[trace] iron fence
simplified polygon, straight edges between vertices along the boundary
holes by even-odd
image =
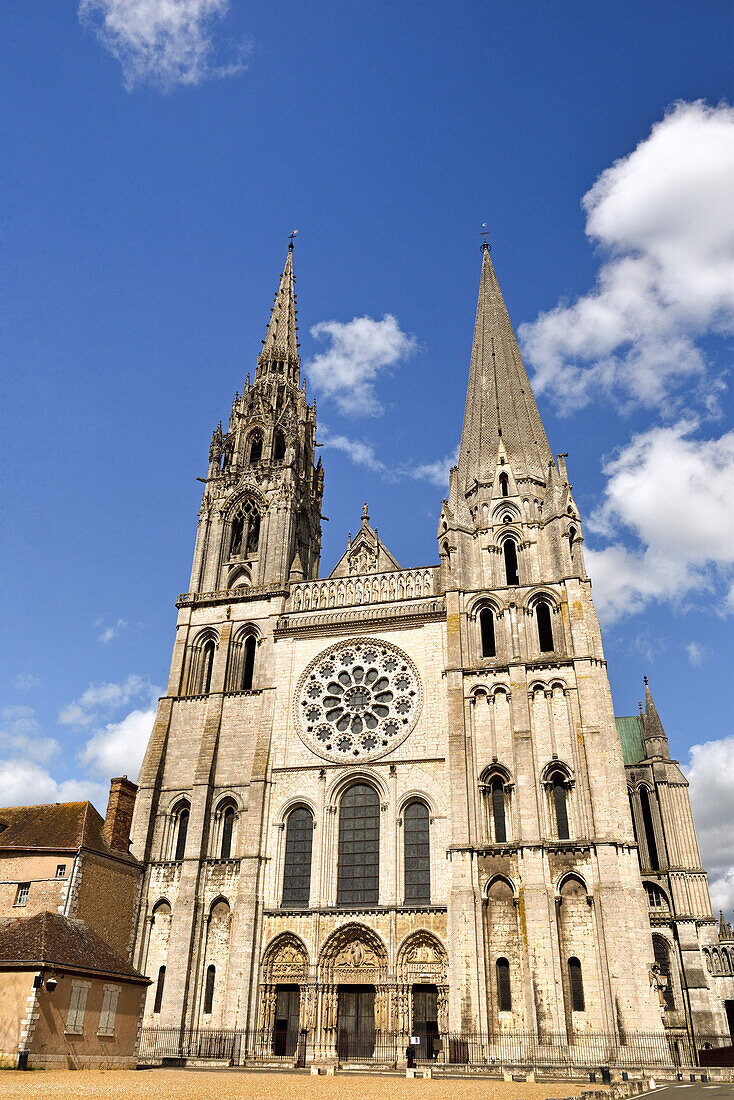
[[[573,1034],[561,1033],[502,1032],[494,1033],[462,1032],[436,1033],[419,1036],[419,1043],[413,1046],[407,1034],[367,1030],[354,1033],[343,1030],[325,1037],[303,1029],[247,1030],[149,1027],[141,1029],[138,1053],[141,1062],[160,1062],[172,1060],[217,1060],[237,1064],[248,1061],[302,1065],[325,1061],[394,1065],[406,1063],[409,1048],[417,1065],[431,1064],[448,1068],[473,1067],[564,1070],[591,1070],[604,1066],[622,1069],[657,1069],[681,1066],[725,1066],[734,1064],[734,1051],[730,1035],[698,1033],[694,1043],[685,1029],[653,1033],[636,1032],[623,1034],[587,1031]]]

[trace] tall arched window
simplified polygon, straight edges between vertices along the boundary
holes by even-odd
[[[260,516],[257,511],[253,511],[250,516],[248,527],[246,549],[246,554],[249,555],[256,553],[259,545],[260,525]]]
[[[567,805],[567,780],[561,771],[555,771],[550,778],[550,788],[556,827],[557,838],[563,840],[570,838]]]
[[[380,808],[378,795],[372,786],[358,783],[348,788],[341,800],[339,815],[339,842],[337,888],[337,905],[346,907],[378,905],[379,897],[379,822]]]
[[[536,607],[536,617],[538,634],[539,646],[541,652],[549,652],[553,651],[554,647],[553,635],[551,621],[551,613],[549,605],[544,601],[540,601]]]
[[[649,793],[646,787],[640,788],[640,803],[647,845],[649,864],[651,870],[658,870],[660,866],[654,825],[650,800]]]
[[[509,478],[507,472],[502,472],[499,477],[499,483],[501,495],[506,498],[509,494]]]
[[[256,431],[250,436],[249,449],[249,464],[253,465],[260,462],[262,456],[263,442],[263,437],[261,431]]]
[[[230,805],[225,808],[222,818],[221,849],[220,854],[222,859],[229,859],[231,855],[233,833],[235,818],[235,812],[234,807]]]
[[[585,1007],[583,981],[581,964],[579,959],[575,957],[571,957],[568,961],[568,970],[569,984],[571,999],[571,1004],[573,1012],[581,1012],[585,1011]]]
[[[276,430],[273,449],[273,460],[276,462],[283,462],[285,458],[286,448],[286,441],[284,433],[280,430]]]
[[[203,1012],[205,1016],[212,1014],[216,971],[214,965],[209,965],[206,972]]]
[[[663,937],[655,935],[653,939],[654,958],[659,970],[661,977],[665,979],[665,984],[663,990],[663,1003],[665,1008],[671,1010],[675,1009],[675,1000],[673,992],[669,946]]]
[[[283,907],[307,908],[309,904],[313,834],[313,816],[308,808],[300,806],[293,809],[288,816],[286,830],[282,902]]]
[[[503,545],[503,550],[505,566],[506,582],[507,586],[519,586],[518,558],[517,557],[517,545],[513,538],[507,538]]]
[[[161,1010],[164,989],[166,969],[165,965],[161,965],[159,969],[157,978],[154,1005],[153,1010],[154,1014],[159,1014]]]
[[[494,838],[495,842],[500,843],[506,842],[507,838],[505,806],[505,786],[500,776],[496,775],[492,779],[490,785],[491,807]]]
[[[210,690],[216,646],[213,639],[209,639],[205,643],[202,650],[201,681],[201,694],[208,694]]]
[[[404,813],[404,858],[405,904],[430,904],[430,828],[428,807],[422,802],[414,801],[407,806]]]
[[[575,527],[571,526],[569,529],[568,538],[569,536],[569,548],[572,564],[574,560],[575,544],[577,536],[577,532]]]
[[[190,812],[187,806],[183,806],[178,812],[176,816],[176,840],[174,856],[174,860],[183,860],[185,853],[186,843]]]
[[[242,551],[244,528],[244,515],[238,514],[232,521],[231,529],[230,552],[230,557],[234,557],[240,555]]]
[[[496,964],[497,987],[498,1007],[500,1012],[510,1012],[512,1009],[509,961],[505,958],[498,958]]]
[[[242,690],[247,691],[252,690],[253,682],[255,655],[257,641],[253,635],[248,635],[244,644],[244,655],[242,685]]]
[[[496,654],[494,619],[491,608],[485,607],[480,611],[479,618],[481,639],[482,657],[494,657]]]

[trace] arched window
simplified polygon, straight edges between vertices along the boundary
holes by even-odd
[[[583,981],[581,964],[579,959],[575,957],[571,957],[568,961],[568,969],[569,985],[571,997],[571,1004],[573,1012],[583,1012],[585,1009]]]
[[[284,433],[280,430],[276,430],[273,449],[273,458],[274,462],[283,462],[285,458],[286,448],[286,441]]]
[[[569,529],[568,538],[569,536],[569,549],[572,563],[574,559],[575,544],[577,536],[577,532],[575,527],[571,526]]]
[[[293,809],[288,816],[286,830],[282,902],[283,907],[309,908],[310,890],[313,831],[313,816],[308,808],[300,806]]]
[[[229,805],[224,811],[222,818],[221,849],[220,854],[222,859],[229,859],[231,855],[233,833],[235,818],[235,811],[233,806]]]
[[[430,831],[428,806],[419,801],[413,801],[407,806],[404,813],[404,858],[405,904],[430,904]]]
[[[246,549],[246,553],[248,556],[257,552],[259,544],[260,524],[260,516],[258,512],[253,511],[250,517],[248,527]]]
[[[650,870],[658,870],[660,866],[653,819],[649,793],[646,787],[640,788],[640,803],[647,845],[648,857]]]
[[[250,436],[249,449],[249,464],[254,465],[260,462],[262,456],[263,442],[263,437],[261,431],[256,431]]]
[[[203,1012],[205,1016],[212,1014],[216,971],[214,965],[209,965],[206,972]]]
[[[633,833],[635,841],[638,845],[638,861],[640,860],[639,841],[637,830],[633,792],[628,789],[628,796],[632,821]]]
[[[644,883],[644,888],[647,896],[648,906],[652,909],[656,909],[660,911],[669,911],[669,905],[667,897],[662,889],[654,883]]]
[[[554,813],[557,838],[563,840],[570,839],[567,805],[567,780],[561,771],[555,771],[550,778],[550,787]]]
[[[209,639],[205,643],[202,650],[201,679],[201,694],[208,694],[210,690],[216,646],[213,639]]]
[[[666,981],[663,990],[663,1003],[665,1008],[671,1010],[675,1008],[675,1002],[672,982],[669,946],[663,937],[656,935],[653,938],[654,960],[659,969],[660,976]]]
[[[491,807],[494,838],[495,842],[500,843],[506,842],[507,836],[505,806],[505,786],[500,776],[496,774],[492,779],[490,785]]]
[[[240,555],[242,551],[244,528],[244,516],[239,514],[232,520],[230,547],[230,557],[234,557]]]
[[[510,1012],[512,1009],[509,961],[505,958],[498,958],[496,964],[497,988],[498,1006],[500,1012]]]
[[[254,672],[255,654],[257,643],[255,636],[251,634],[247,636],[244,645],[244,654],[242,684],[241,690],[248,691],[252,689]]]
[[[517,545],[513,538],[507,538],[503,545],[503,550],[505,566],[506,582],[507,586],[519,586],[518,558],[517,557]]]
[[[373,787],[360,782],[348,788],[341,800],[339,815],[339,840],[337,886],[337,905],[348,907],[372,906],[378,904],[379,896],[379,823],[380,807],[377,794]]]
[[[499,483],[501,495],[506,498],[509,494],[509,478],[507,472],[501,472],[499,478]]]
[[[480,611],[479,618],[481,639],[482,653],[482,657],[494,657],[496,654],[494,619],[491,608],[485,607]]]
[[[183,806],[177,813],[176,826],[176,840],[174,856],[174,860],[183,860],[185,853],[188,827],[190,814],[187,806]]]
[[[154,1004],[153,1010],[154,1014],[159,1014],[161,1010],[164,989],[166,969],[165,965],[161,965],[159,969],[157,979]]]
[[[544,601],[540,601],[536,607],[536,617],[540,652],[551,652],[554,648],[553,635],[551,621],[551,613],[549,605]]]

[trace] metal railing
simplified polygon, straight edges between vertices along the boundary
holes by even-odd
[[[589,1070],[605,1066],[623,1069],[668,1068],[683,1066],[726,1066],[734,1064],[734,1048],[729,1034],[698,1034],[694,1043],[685,1029],[654,1033],[634,1032],[621,1035],[607,1032],[558,1033],[504,1032],[499,1033],[453,1032],[419,1034],[416,1046],[405,1033],[365,1031],[354,1033],[343,1030],[326,1037],[304,1029],[246,1030],[149,1027],[141,1029],[138,1052],[140,1062],[160,1062],[172,1060],[216,1060],[236,1064],[247,1061],[302,1065],[324,1061],[391,1065],[404,1064],[411,1046],[416,1064],[432,1064],[438,1067],[537,1068],[562,1071]]]

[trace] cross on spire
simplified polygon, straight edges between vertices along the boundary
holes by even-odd
[[[482,222],[482,228],[480,234],[483,238],[483,244],[482,249],[487,251],[491,251],[491,245],[488,244],[487,239],[487,235],[488,231],[486,222]]]

